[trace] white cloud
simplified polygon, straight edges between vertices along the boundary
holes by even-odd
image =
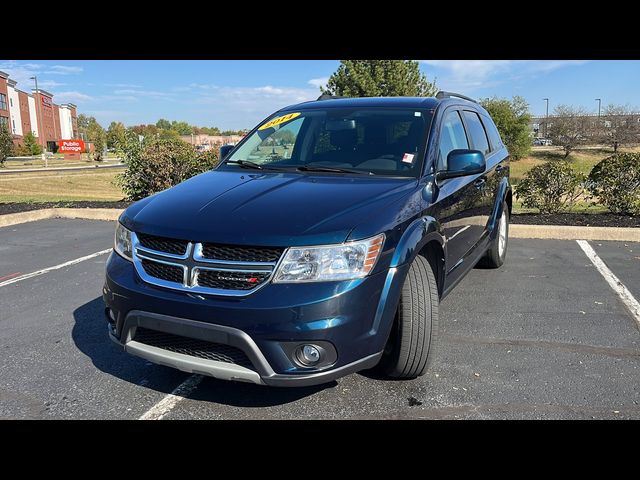
[[[423,63],[438,70],[444,71],[444,75],[437,75],[437,83],[440,88],[447,90],[471,91],[476,89],[493,87],[515,79],[532,78],[563,68],[584,64],[587,61],[557,60],[424,60]],[[431,78],[435,75],[431,74]]]
[[[43,80],[38,82],[39,89],[40,88],[49,89],[68,85],[68,84],[55,81],[56,80]]]
[[[104,86],[118,88],[142,88],[142,85],[133,84],[125,83],[105,83]]]
[[[77,91],[62,91],[64,92],[59,92],[54,95],[54,99],[56,103],[61,102],[63,103],[68,102],[75,102],[90,101],[94,100],[94,97],[88,95]]]
[[[172,94],[165,92],[148,90],[126,89],[118,89],[113,92],[116,95],[137,96],[158,98],[171,96]]]
[[[326,86],[327,83],[329,79],[329,77],[323,77],[319,78],[309,79],[308,84],[318,88]]]
[[[83,72],[83,67],[77,66],[53,65],[47,69],[44,73],[51,74],[63,75],[67,75],[78,74]]]

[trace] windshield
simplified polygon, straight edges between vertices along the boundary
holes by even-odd
[[[280,112],[266,121],[244,140],[240,146],[228,157],[225,163],[235,168],[287,169],[305,171],[343,172],[390,176],[415,177],[420,174],[431,113],[427,110],[405,109],[338,109],[330,108],[325,110],[315,110]]]

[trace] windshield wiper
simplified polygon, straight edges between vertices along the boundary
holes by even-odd
[[[314,171],[319,172],[342,173],[350,173],[368,175],[374,175],[374,173],[369,171],[363,171],[359,170],[342,168],[334,167],[316,166],[308,165],[297,167],[297,170],[302,171],[307,171],[312,172]]]
[[[254,162],[246,160],[228,160],[223,163],[228,164],[237,164],[241,166],[242,167],[261,170],[264,168],[262,166]]]

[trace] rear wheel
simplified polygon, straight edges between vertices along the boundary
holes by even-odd
[[[433,270],[425,257],[418,256],[411,265],[403,286],[394,324],[380,364],[380,370],[390,377],[408,379],[423,375],[426,371],[431,360],[438,329],[438,309],[439,303],[438,290]]]
[[[509,222],[509,216],[508,205],[503,201],[502,213],[497,227],[498,231],[495,239],[487,252],[484,264],[490,268],[498,268],[504,264],[508,244]]]

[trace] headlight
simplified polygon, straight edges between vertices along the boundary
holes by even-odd
[[[118,221],[115,234],[114,250],[121,256],[127,260],[132,261],[132,249],[131,232],[127,229]]]
[[[384,241],[384,233],[365,240],[335,245],[304,247],[293,247],[288,249],[274,276],[274,283],[314,282],[323,281],[348,280],[365,277],[373,270],[382,248]]]

